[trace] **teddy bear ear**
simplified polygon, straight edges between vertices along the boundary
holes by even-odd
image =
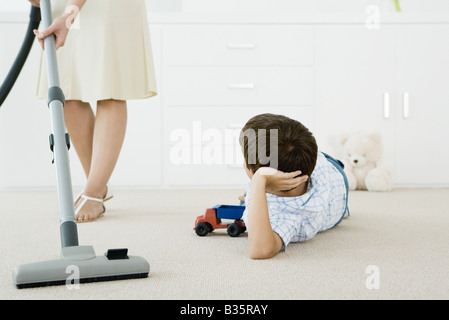
[[[382,141],[382,137],[380,133],[376,132],[375,133],[371,133],[369,136],[371,139],[377,143],[381,143]]]

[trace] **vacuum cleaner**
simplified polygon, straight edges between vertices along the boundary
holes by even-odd
[[[60,87],[54,35],[46,37],[44,41],[48,75],[48,106],[50,111],[52,131],[50,135],[50,148],[53,153],[53,157],[56,170],[58,202],[60,221],[61,252],[60,259],[33,263],[17,266],[13,272],[13,282],[19,289],[52,285],[71,285],[80,283],[149,277],[149,263],[142,257],[128,255],[128,248],[109,249],[104,255],[97,256],[92,246],[80,246],[78,240],[77,224],[76,223],[69,160],[70,139],[65,127],[63,107],[65,102],[64,94]],[[25,62],[34,40],[33,30],[39,26],[41,16],[45,28],[49,27],[52,21],[50,0],[40,0],[40,9],[32,6],[27,34],[19,54],[14,63],[0,91],[0,105],[6,98],[20,72]]]

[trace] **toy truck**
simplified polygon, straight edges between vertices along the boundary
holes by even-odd
[[[234,237],[238,237],[242,233],[246,231],[245,223],[241,219],[246,206],[230,205],[217,205],[212,208],[207,209],[204,215],[199,216],[196,218],[194,230],[198,236],[204,236],[216,229],[227,229],[228,236]],[[222,222],[222,219],[231,220],[235,220],[228,224]]]

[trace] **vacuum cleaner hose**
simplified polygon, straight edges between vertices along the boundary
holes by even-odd
[[[38,28],[41,20],[41,16],[40,9],[31,5],[30,18],[24,41],[21,48],[11,68],[0,89],[0,107],[4,102],[15,83],[26,61],[33,44],[35,37],[33,30]]]

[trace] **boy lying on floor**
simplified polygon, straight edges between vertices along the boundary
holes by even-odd
[[[251,181],[248,185],[245,200],[246,208],[242,218],[245,222],[248,232],[249,252],[251,259],[265,259],[273,257],[291,242],[300,242],[312,238],[319,232],[330,229],[339,224],[345,214],[350,215],[347,207],[348,185],[342,163],[319,151],[315,139],[310,131],[299,122],[284,116],[271,114],[261,114],[250,119],[243,128],[239,138],[245,161],[245,169]]]

